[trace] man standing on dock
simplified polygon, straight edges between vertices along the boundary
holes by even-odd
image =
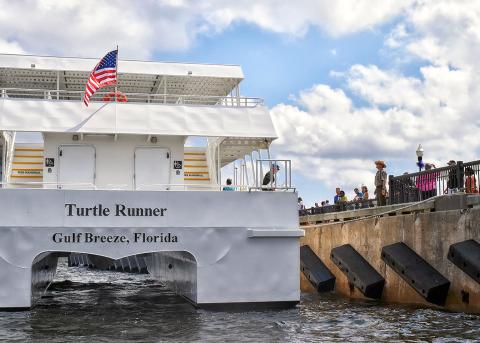
[[[384,169],[385,167],[386,169],[386,164],[381,160],[376,160],[375,163],[377,170],[375,177],[375,193],[377,202],[377,206],[385,206],[386,204],[387,186],[386,188],[387,180],[387,174]]]

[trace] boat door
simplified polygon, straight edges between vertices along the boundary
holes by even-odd
[[[163,190],[168,189],[168,185],[170,182],[170,154],[169,149],[153,147],[140,147],[136,148],[134,157],[135,163],[134,183],[137,190]]]
[[[59,147],[59,166],[57,180],[59,188],[69,189],[91,189],[95,188],[95,149],[93,146],[85,145],[67,145]]]

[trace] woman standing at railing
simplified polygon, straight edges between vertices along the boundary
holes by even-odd
[[[364,200],[368,200],[369,198],[369,194],[367,186],[365,186],[365,185],[361,187],[362,192],[363,194],[363,198]]]
[[[465,170],[465,192],[468,193],[478,193],[477,184],[475,174],[472,168],[468,166]]]
[[[425,200],[437,195],[436,186],[436,181],[439,174],[435,172],[429,172],[432,168],[435,168],[435,165],[427,163],[425,166],[425,173],[418,176],[416,183],[417,187],[421,193],[421,200]]]

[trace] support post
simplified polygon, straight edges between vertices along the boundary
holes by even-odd
[[[57,100],[59,100],[60,82],[60,71],[57,71],[57,98],[56,96]]]
[[[164,104],[166,104],[167,100],[167,76],[165,75],[163,79],[164,83],[163,81],[164,97]]]
[[[257,179],[256,171],[254,165],[253,157],[253,153],[250,153],[251,165],[252,172],[253,184],[256,186],[258,186]]]

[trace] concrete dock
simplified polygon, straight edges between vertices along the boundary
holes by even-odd
[[[366,298],[363,294],[332,260],[332,249],[349,243],[386,281],[380,300],[388,303],[419,304],[436,307],[448,310],[472,313],[480,313],[480,283],[461,269],[447,258],[451,245],[468,240],[480,241],[480,196],[474,195],[457,194],[452,196],[443,196],[420,203],[405,204],[301,217],[300,221],[305,232],[305,237],[301,239],[301,245],[308,245],[334,275],[336,279],[335,292],[343,296],[353,298]],[[403,242],[446,279],[450,282],[444,305],[436,305],[428,301],[414,287],[415,277],[407,282],[405,276],[398,273],[382,259],[382,248],[399,242]],[[301,279],[301,288],[303,292],[315,292],[315,290],[302,272]],[[422,278],[421,271],[410,270],[414,274]]]

